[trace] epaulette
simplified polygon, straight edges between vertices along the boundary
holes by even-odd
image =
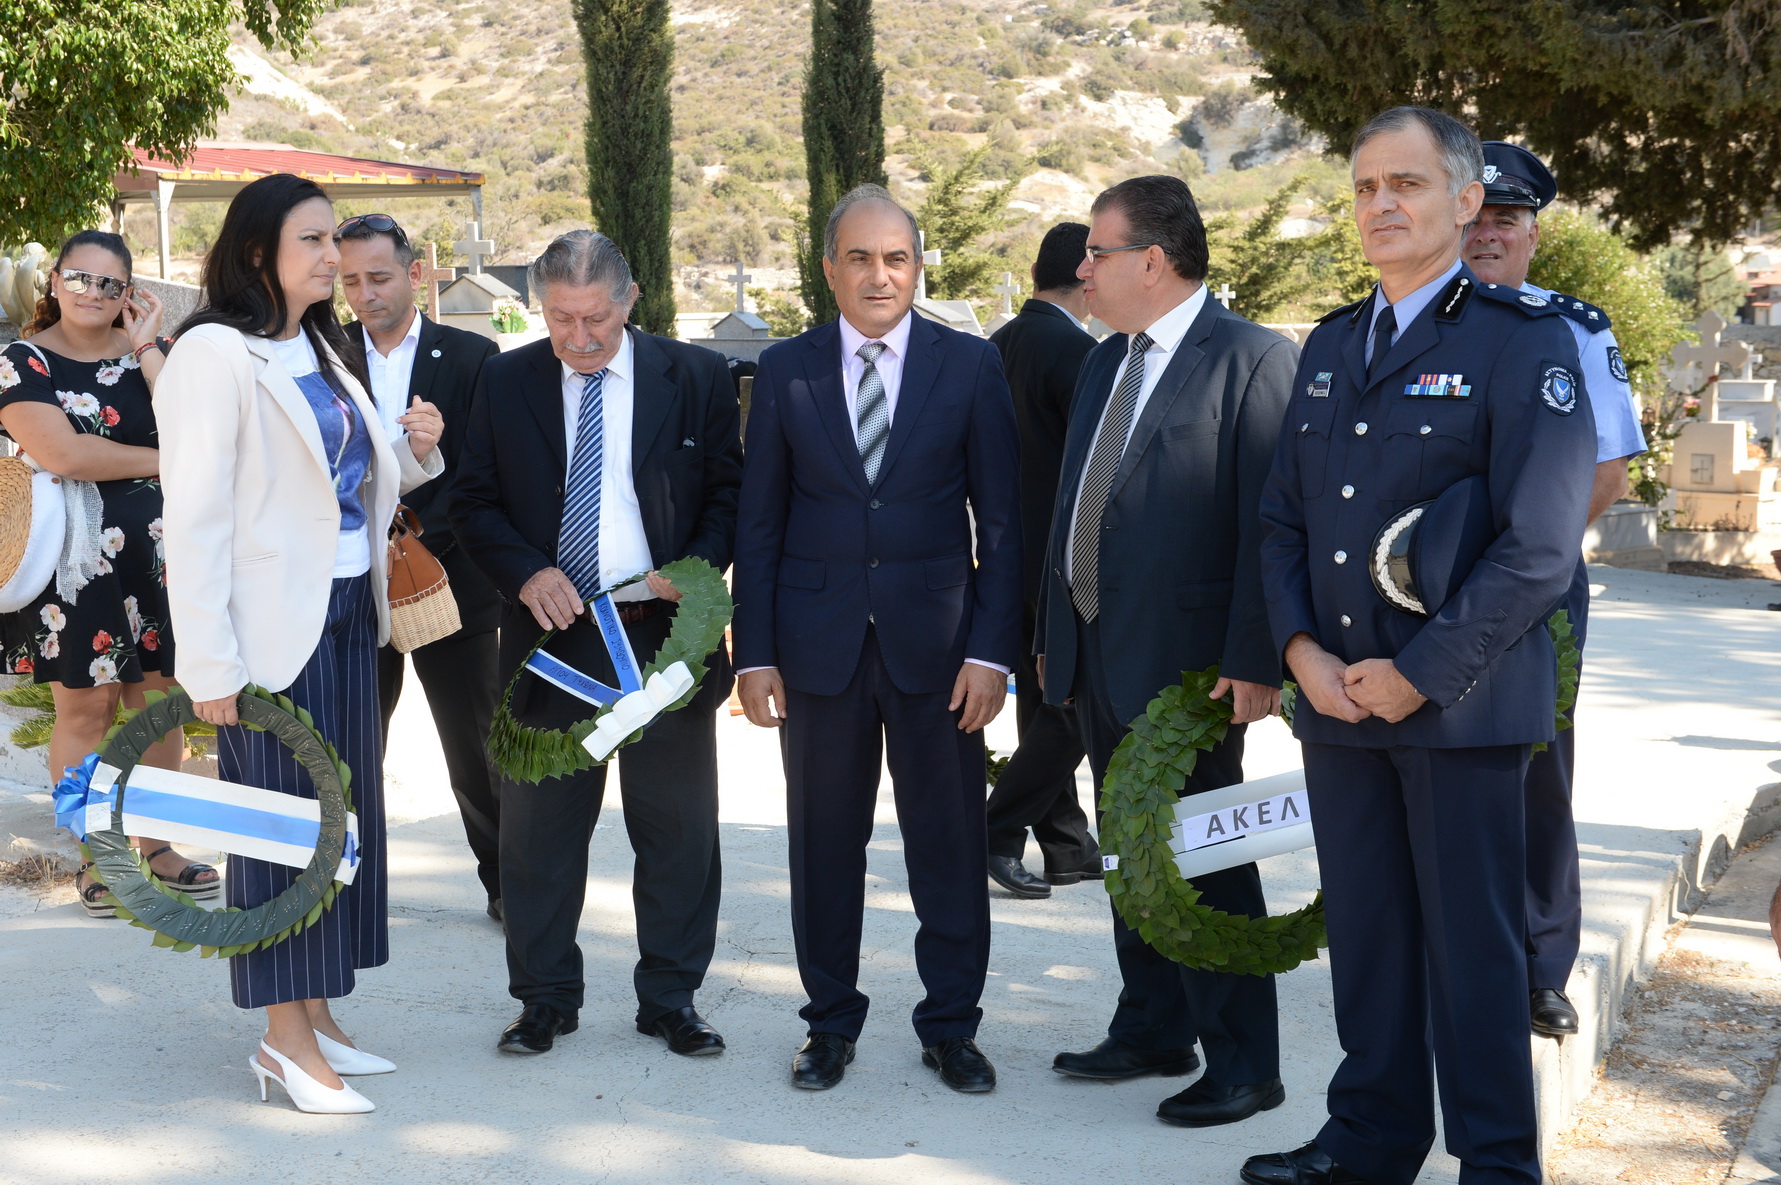
[[[1610,319],[1604,310],[1573,297],[1555,291],[1550,298],[1553,306],[1557,311],[1582,325],[1592,333],[1606,330],[1611,327]]]
[[[1524,292],[1518,288],[1506,285],[1480,283],[1475,286],[1476,293],[1482,297],[1515,307],[1530,317],[1561,313],[1554,302],[1544,297]]]
[[[1319,324],[1333,320],[1345,314],[1358,315],[1359,311],[1367,302],[1370,297],[1370,293],[1368,297],[1364,297],[1360,300],[1337,308],[1316,319]]]

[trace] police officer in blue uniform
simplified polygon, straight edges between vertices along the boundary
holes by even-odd
[[[1469,128],[1435,111],[1403,106],[1378,115],[1357,137],[1351,157],[1357,229],[1381,283],[1367,299],[1327,316],[1306,341],[1272,473],[1262,495],[1264,584],[1273,634],[1301,689],[1293,729],[1301,741],[1325,897],[1336,1021],[1345,1057],[1327,1089],[1328,1121],[1311,1142],[1293,1151],[1250,1157],[1240,1175],[1247,1185],[1411,1185],[1435,1139],[1434,1071],[1437,1067],[1448,1148],[1461,1162],[1462,1185],[1540,1185],[1526,993],[1523,784],[1531,744],[1553,738],[1557,663],[1544,623],[1571,580],[1587,511],[1595,433],[1573,338],[1550,300],[1480,284],[1458,255],[1483,200],[1481,147]],[[1457,516],[1483,535],[1470,556],[1454,548],[1443,590],[1389,600],[1374,584],[1417,506],[1440,512],[1458,495],[1472,499],[1477,511]]]
[[[1539,241],[1538,213],[1557,195],[1557,183],[1543,162],[1525,148],[1499,141],[1484,142],[1484,209],[1468,235],[1462,256],[1481,282],[1509,287],[1550,301],[1567,320],[1577,344],[1586,389],[1595,418],[1597,449],[1589,517],[1590,522],[1627,491],[1627,461],[1646,450],[1626,367],[1605,312],[1581,300],[1526,282]],[[1566,729],[1532,759],[1526,781],[1528,954],[1531,1025],[1536,1033],[1561,1038],[1578,1032],[1578,1015],[1564,991],[1580,946],[1582,903],[1572,795],[1574,780],[1574,730]],[[1580,651],[1585,640],[1589,599],[1587,571],[1580,556],[1563,605]]]

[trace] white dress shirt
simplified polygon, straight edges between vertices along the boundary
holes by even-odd
[[[1087,327],[1085,323],[1078,318],[1071,310],[1060,304],[1040,298],[1034,299],[1041,299],[1043,303],[1051,304],[1060,311],[1067,317],[1080,329],[1087,331]]]
[[[1160,317],[1143,331],[1151,337],[1152,343],[1143,356],[1144,375],[1125,439],[1128,446],[1150,396],[1191,326],[1202,310],[1208,298],[1206,287],[1202,282],[1194,293]],[[1129,355],[1128,338],[1128,358],[1122,361],[1114,373],[1108,396],[1091,441],[1090,452],[1078,477],[1075,498],[1072,502],[1071,528],[1066,537],[1065,568],[1074,576],[1073,556],[1074,518],[1093,453],[1093,442],[1098,440],[1102,425],[1124,378]]]
[[[887,425],[893,423],[899,395],[904,362],[907,355],[912,320],[915,315],[911,309],[887,334],[877,338],[866,338],[843,317],[838,320],[841,340],[843,384],[850,419],[858,445],[858,388],[867,364],[858,352],[862,346],[871,342],[881,342],[885,347],[874,364],[882,382],[886,401]]]
[[[406,432],[396,421],[406,413],[422,318],[419,308],[413,308],[409,326],[403,338],[385,355],[377,349],[368,330],[362,325],[372,395],[379,412],[386,438],[394,445]]]
[[[631,335],[626,332],[615,356],[607,363],[602,390],[603,430],[599,539],[600,583],[602,588],[654,567],[633,481],[634,356]],[[565,474],[572,468],[586,377],[565,364],[562,368],[563,411],[566,447]],[[614,602],[650,600],[656,595],[641,581],[613,594]],[[577,591],[588,597],[599,590],[583,589]]]

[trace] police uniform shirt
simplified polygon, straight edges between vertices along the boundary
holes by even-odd
[[[1365,344],[1365,359],[1368,366],[1372,366],[1375,340],[1374,333],[1379,318],[1388,306],[1393,310],[1397,326],[1392,339],[1394,346],[1404,332],[1459,272],[1461,264],[1457,258],[1450,267],[1434,280],[1420,287],[1394,303],[1387,304],[1382,289],[1375,285]]]
[[[1540,624],[1566,591],[1576,565],[1593,478],[1595,433],[1573,337],[1548,301],[1510,289],[1486,294],[1471,270],[1458,265],[1401,327],[1386,359],[1367,373],[1373,297],[1324,317],[1305,343],[1275,461],[1261,499],[1263,581],[1276,646],[1303,631],[1343,662],[1388,658],[1430,703],[1394,725],[1374,716],[1354,724],[1321,715],[1301,696],[1293,728],[1301,741],[1369,747],[1461,747],[1531,743],[1551,737],[1557,676],[1552,643]],[[1370,572],[1375,542],[1385,521],[1477,474],[1486,476],[1495,540],[1453,595],[1427,619],[1395,608],[1375,590]]]
[[[1576,341],[1584,382],[1595,418],[1598,464],[1641,454],[1648,450],[1639,421],[1638,408],[1629,384],[1625,365],[1615,338],[1604,317],[1595,328],[1587,323],[1591,314],[1597,314],[1600,310],[1588,309],[1583,318],[1567,312],[1566,321]],[[1550,290],[1525,282],[1520,290],[1550,300],[1568,299]]]

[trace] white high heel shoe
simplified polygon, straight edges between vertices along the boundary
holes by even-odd
[[[339,1075],[365,1076],[394,1072],[398,1068],[392,1061],[369,1053],[352,1046],[335,1041],[319,1031],[315,1031],[315,1036],[321,1052],[331,1068]]]
[[[263,1102],[268,1101],[268,1081],[278,1081],[299,1111],[309,1113],[336,1114],[368,1113],[375,1110],[375,1105],[349,1085],[336,1089],[327,1088],[313,1078],[294,1062],[261,1041],[258,1055],[250,1056],[249,1065],[259,1083]],[[268,1056],[277,1063],[283,1074],[282,1078],[267,1068],[259,1059]]]

